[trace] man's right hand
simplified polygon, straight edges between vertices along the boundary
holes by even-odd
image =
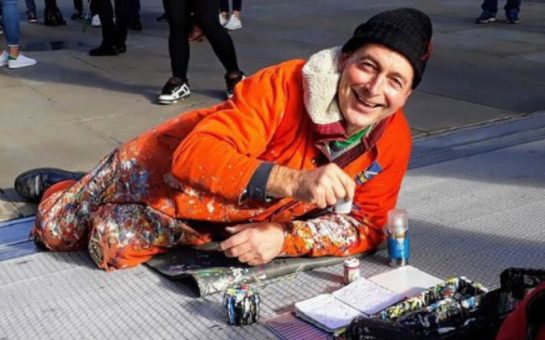
[[[334,205],[340,200],[349,201],[353,199],[356,185],[353,179],[334,163],[333,163],[310,170],[296,170],[274,165],[267,186],[267,193],[275,197],[292,197],[298,200],[315,204],[322,209]]]

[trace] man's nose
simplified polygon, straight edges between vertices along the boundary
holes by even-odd
[[[366,88],[370,95],[376,95],[380,94],[383,89],[385,78],[381,75],[377,74],[369,80],[366,86]]]

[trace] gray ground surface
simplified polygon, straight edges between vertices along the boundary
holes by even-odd
[[[520,25],[497,24],[484,26],[472,24],[479,11],[476,1],[382,1],[378,3],[347,0],[294,0],[277,1],[255,0],[244,3],[243,30],[232,33],[242,68],[249,74],[263,66],[293,57],[306,57],[314,51],[343,42],[357,24],[382,9],[400,6],[416,6],[430,14],[435,25],[434,51],[424,80],[406,110],[417,140],[413,159],[398,204],[410,211],[413,265],[436,276],[465,275],[492,288],[497,287],[499,271],[509,266],[545,267],[545,234],[543,230],[545,199],[544,112],[545,96],[545,1],[524,1]],[[193,44],[190,72],[193,96],[178,106],[156,106],[154,99],[169,75],[166,24],[153,21],[162,11],[160,2],[143,0],[143,32],[129,34],[128,53],[119,57],[90,58],[86,51],[100,42],[99,31],[93,28],[82,34],[79,24],[69,22],[69,26],[57,28],[21,23],[27,54],[40,62],[33,68],[18,70],[0,69],[0,221],[33,214],[34,206],[19,202],[11,187],[15,175],[31,167],[52,166],[86,170],[121,142],[177,113],[218,102],[223,94],[223,70],[207,43]],[[145,267],[111,273],[96,270],[85,253],[35,253],[32,244],[13,242],[26,233],[10,234],[0,228],[0,253],[4,256],[12,251],[32,254],[0,261],[0,339],[43,338],[266,338],[274,336],[261,324],[242,328],[230,328],[224,323],[220,293],[198,299],[190,282],[173,283]],[[278,279],[260,286],[264,318],[290,311],[294,302],[340,287],[342,268],[335,266]],[[388,270],[384,251],[361,262],[363,277]],[[65,41],[66,49],[50,50],[49,41]],[[444,134],[449,130],[498,121],[502,122]],[[71,10],[70,2],[61,4],[67,17]]]

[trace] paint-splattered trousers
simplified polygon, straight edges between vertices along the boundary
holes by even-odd
[[[211,239],[209,234],[195,231],[183,221],[164,214],[146,205],[138,202],[138,186],[145,182],[132,162],[124,160],[117,149],[79,181],[67,181],[58,183],[47,190],[38,208],[35,225],[32,232],[37,242],[43,243],[48,249],[56,251],[70,251],[88,249],[92,259],[99,267],[108,270],[130,267],[146,261],[154,255],[165,252],[169,248],[179,245],[203,244]]]

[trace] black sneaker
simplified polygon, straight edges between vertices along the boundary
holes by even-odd
[[[242,80],[245,78],[244,72],[238,71],[235,76],[230,75],[233,73],[228,73],[225,75],[226,87],[226,95],[227,99],[231,99],[233,96],[234,87]]]
[[[520,21],[519,22],[518,11],[516,10],[510,10],[506,12],[506,15],[507,23],[514,24],[518,24]]]
[[[483,10],[480,16],[476,19],[476,23],[483,24],[491,23],[495,22],[496,18],[496,14],[495,12],[491,12],[484,10]]]
[[[176,77],[171,77],[164,86],[158,99],[158,103],[167,105],[175,103],[179,100],[190,96],[190,88],[188,82]]]
[[[38,21],[38,19],[36,13],[33,11],[27,11],[27,16],[29,24],[30,23],[37,23]]]
[[[89,55],[92,56],[117,56],[118,52],[114,45],[102,42],[100,46],[96,48],[89,51]]]

